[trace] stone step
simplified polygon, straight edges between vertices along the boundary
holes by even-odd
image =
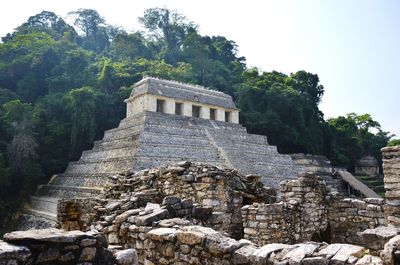
[[[21,213],[18,218],[17,222],[15,224],[15,229],[20,231],[24,231],[32,229],[41,229],[52,228],[56,227],[57,222],[52,215],[48,213],[35,211],[34,209],[22,209]]]
[[[37,192],[36,196],[52,197],[63,198],[85,198],[98,196],[102,191],[102,189],[101,188],[89,187],[78,187],[68,186],[48,185],[42,185]]]
[[[110,150],[115,148],[119,148],[129,146],[136,146],[140,135],[138,132],[138,134],[131,136],[116,139],[112,140],[103,140],[97,141],[95,142],[92,150]]]
[[[141,144],[166,144],[168,145],[172,143],[177,144],[183,144],[189,146],[205,146],[209,145],[209,143],[208,139],[207,139],[202,136],[197,136],[177,135],[173,134],[157,133],[147,132],[141,136],[140,141]]]
[[[104,141],[117,139],[126,137],[133,136],[139,133],[143,130],[143,124],[139,124],[141,125],[137,125],[130,127],[126,128],[117,130],[118,131],[109,131],[105,132],[103,139]]]
[[[74,176],[79,175],[87,175],[108,174],[115,174],[124,172],[131,168],[133,159],[133,157],[122,157],[118,158],[107,159],[100,161],[82,161],[70,162],[65,172],[65,174]]]
[[[246,161],[250,163],[258,162],[277,163],[281,163],[293,165],[292,161],[285,156],[280,155],[276,153],[275,154],[271,152],[261,152],[259,153],[250,151],[242,150],[234,150],[226,152],[224,148],[225,153],[228,157],[230,160],[241,161]]]
[[[54,213],[55,215],[57,212],[57,205],[59,198],[55,197],[35,196],[30,196],[30,200],[29,202],[31,206],[31,208],[37,210],[37,211]]]
[[[152,145],[143,145],[137,150],[136,156],[158,157],[173,158],[177,158],[181,160],[195,161],[200,159],[201,160],[205,159],[210,160],[214,160],[219,157],[218,149],[208,146],[204,146],[201,148],[191,146],[179,145],[166,145],[154,144]]]
[[[287,167],[289,166],[293,168],[297,168],[297,166],[293,164],[291,160],[281,159],[277,158],[274,162],[268,161],[252,160],[248,161],[254,166],[263,167],[274,165],[278,166]]]
[[[252,173],[255,174],[263,176],[271,176],[278,177],[282,180],[286,178],[291,179],[297,178],[297,175],[299,171],[296,170],[296,168],[288,166],[288,165],[271,164],[267,165],[268,164],[261,165],[257,164],[252,166]]]
[[[266,145],[261,145],[248,142],[240,141],[236,141],[231,144],[227,145],[228,144],[222,145],[222,146],[224,150],[229,152],[229,151],[233,152],[244,151],[262,153],[269,153],[276,154],[277,150],[276,146]]]
[[[120,130],[123,130],[129,128],[134,127],[138,125],[144,124],[145,120],[145,115],[143,114],[138,114],[140,115],[136,115],[128,119],[126,118],[120,121],[118,127],[110,129],[105,131],[105,134],[111,134]]]
[[[43,219],[51,224],[55,225],[57,221],[57,214],[51,213],[52,212],[39,211],[32,208],[24,208],[23,211],[26,214],[32,215],[39,218]]]
[[[154,157],[150,158],[146,157],[136,157],[134,162],[133,165],[133,170],[136,171],[148,168],[163,166],[174,164],[174,163],[182,161],[182,159],[178,158]],[[223,167],[225,166],[223,161],[218,159],[219,160],[215,160],[208,159],[204,160],[200,160],[195,161],[198,162],[212,165],[216,166]]]
[[[64,186],[73,186],[78,187],[82,186],[91,187],[100,187],[104,186],[107,182],[109,174],[105,174],[101,175],[102,174],[92,175],[78,176],[63,174],[61,174],[52,179],[52,180],[49,184],[53,185]]]
[[[219,143],[224,144],[228,146],[233,145],[237,143],[241,143],[245,144],[248,143],[258,145],[269,145],[266,136],[249,134],[243,133],[224,133],[224,131],[220,130],[209,130],[213,138]]]
[[[160,125],[155,126],[146,124],[146,125],[144,129],[144,133],[150,132],[155,133],[168,134],[177,135],[190,136],[201,137],[205,137],[205,133],[203,129],[195,128],[174,127],[172,126],[158,126]]]
[[[126,157],[133,156],[136,152],[136,148],[132,146],[124,146],[122,147],[116,148],[103,150],[99,149],[95,150],[96,149],[92,150],[83,151],[80,160],[85,161],[92,161],[109,159],[122,157]]]

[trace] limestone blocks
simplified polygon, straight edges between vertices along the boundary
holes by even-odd
[[[400,146],[396,146],[392,147],[388,147],[382,148],[383,163],[384,179],[384,184],[386,192],[385,194],[386,202],[385,210],[385,214],[387,218],[388,224],[396,226],[400,226]]]
[[[76,264],[80,263],[89,264],[114,264],[114,259],[111,252],[107,250],[108,243],[102,234],[95,232],[89,232],[73,231],[67,232],[56,229],[43,229],[39,230],[18,231],[5,234],[3,239],[8,243],[0,242],[0,264]]]

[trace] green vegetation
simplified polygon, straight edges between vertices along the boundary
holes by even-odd
[[[387,146],[395,146],[400,145],[400,139],[392,139],[388,142]]]
[[[221,36],[201,36],[195,24],[176,12],[165,9],[154,8],[146,11],[139,20],[146,31],[127,32],[120,28],[108,25],[96,10],[80,9],[70,13],[74,25],[69,24],[52,12],[46,11],[31,17],[14,31],[3,37],[0,48],[0,220],[7,213],[13,212],[24,197],[39,183],[45,183],[52,174],[64,171],[69,160],[77,160],[82,150],[90,148],[93,140],[101,138],[104,130],[115,127],[125,114],[124,99],[129,96],[131,85],[146,75],[198,84],[220,90],[233,96],[241,112],[241,120],[250,132],[267,135],[271,144],[278,146],[280,152],[301,152],[326,155],[334,164],[351,168],[356,160],[366,153],[379,157],[381,147],[386,146],[391,137],[368,114],[362,115],[351,114],[326,121],[318,107],[325,90],[316,74],[301,71],[288,75],[277,72],[263,72],[246,66],[246,58],[238,56],[236,43]],[[378,131],[372,134],[371,129]]]
[[[384,197],[385,192],[384,189],[384,185],[383,178],[379,177],[369,176],[358,176],[356,175],[355,177],[366,185],[377,193],[381,196]]]

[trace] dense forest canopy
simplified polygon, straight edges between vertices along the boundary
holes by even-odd
[[[121,28],[109,25],[97,11],[89,9],[80,9],[69,13],[71,25],[53,12],[45,11],[31,17],[12,32],[3,37],[0,46],[0,217],[15,208],[19,202],[16,198],[25,198],[37,184],[46,182],[52,174],[63,172],[69,160],[77,160],[84,149],[90,148],[94,140],[102,137],[104,130],[115,127],[125,114],[124,99],[130,95],[130,85],[147,75],[197,84],[216,89],[232,95],[241,111],[241,121],[251,133],[268,135],[270,144],[277,145],[280,152],[289,153],[301,152],[326,155],[334,164],[352,169],[355,161],[364,155],[370,154],[380,158],[380,148],[387,145],[393,136],[382,130],[380,124],[368,114],[360,115],[352,114],[326,120],[319,107],[324,91],[317,74],[301,71],[288,75],[278,72],[263,72],[257,69],[247,67],[245,58],[238,55],[236,43],[221,36],[204,36],[199,33],[197,25],[175,11],[161,8],[147,9],[139,19],[144,31],[128,32]],[[392,140],[389,144],[398,144],[400,140]]]

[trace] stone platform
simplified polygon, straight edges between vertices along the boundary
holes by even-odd
[[[117,128],[106,131],[102,140],[95,142],[92,150],[84,151],[79,161],[71,162],[64,173],[53,177],[48,184],[41,186],[25,210],[25,219],[29,220],[29,227],[36,222],[41,223],[40,227],[46,227],[46,221],[51,226],[55,225],[56,217],[57,201],[62,198],[79,198],[94,197],[101,193],[103,186],[110,175],[167,165],[179,161],[191,161],[210,164],[220,167],[234,168],[243,174],[254,174],[262,176],[262,182],[266,185],[272,187],[278,187],[280,181],[296,178],[302,167],[294,164],[289,155],[279,154],[275,146],[268,145],[267,136],[248,134],[245,128],[240,124],[146,111],[122,120]]]

